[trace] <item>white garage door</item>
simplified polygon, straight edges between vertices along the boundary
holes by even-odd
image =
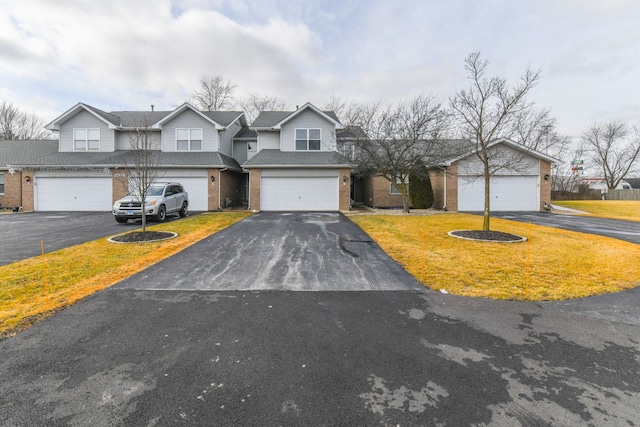
[[[536,176],[495,176],[491,177],[490,196],[490,209],[493,211],[539,211],[540,207],[538,183],[540,179]],[[484,179],[480,178],[474,180],[470,177],[460,176],[458,182],[458,211],[484,211]]]
[[[166,175],[168,176],[163,176],[157,181],[168,182],[176,182],[180,183],[188,194],[189,200],[189,211],[208,211],[208,181],[206,176],[197,178],[191,177],[179,177]]]
[[[338,177],[262,177],[261,182],[260,200],[261,210],[270,211],[336,211],[339,207],[339,196]]]
[[[111,211],[112,205],[112,177],[37,177],[35,184],[35,210],[40,211]]]

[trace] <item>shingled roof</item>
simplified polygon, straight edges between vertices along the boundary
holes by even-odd
[[[58,140],[42,140],[30,141],[32,140],[18,141],[13,140],[9,141],[0,141],[0,169],[7,169],[15,164],[20,163],[33,158],[40,158],[51,154],[57,152],[59,143]]]
[[[290,152],[273,149],[263,149],[250,160],[241,165],[246,169],[255,168],[311,167],[328,168],[336,168],[341,167],[350,168],[354,166],[347,158],[336,152],[332,151],[316,151],[318,152],[300,151]]]

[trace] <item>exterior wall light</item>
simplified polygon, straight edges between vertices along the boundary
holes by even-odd
[[[343,183],[344,185],[347,181],[347,179],[346,175],[343,175],[342,179],[343,177]]]
[[[215,181],[215,176],[212,175],[210,179],[211,179],[211,183],[214,183]]]
[[[545,174],[544,176],[544,180],[547,181],[548,181],[550,176],[548,175],[550,174]]]
[[[30,183],[31,179],[31,177],[27,175],[26,177],[25,175],[25,179],[26,183]]]

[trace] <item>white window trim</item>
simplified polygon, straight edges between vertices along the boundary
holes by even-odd
[[[186,152],[187,151],[191,151],[200,152],[204,151],[204,132],[203,128],[175,128],[175,147],[176,151]],[[187,141],[188,149],[186,150],[180,150],[178,147],[178,130],[186,130],[188,133],[188,137]],[[200,130],[202,138],[200,139],[201,143],[201,148],[198,150],[191,149],[191,140],[192,142],[191,133],[194,130]]]
[[[72,142],[74,151],[100,151],[101,145],[101,128],[72,128]],[[88,138],[90,130],[98,130],[98,149],[89,149],[89,138]],[[85,130],[84,149],[80,149],[76,148],[76,141],[81,141],[76,139],[76,130]]]
[[[395,187],[395,185],[394,184],[390,182],[390,194],[393,195],[401,195],[399,188]],[[396,179],[396,184],[399,184],[403,181],[399,178]],[[409,185],[410,185],[408,177],[407,176],[407,180],[406,184]],[[395,188],[395,192],[394,190]]]
[[[322,151],[322,128],[295,128],[294,131],[294,150],[297,151]],[[310,138],[309,137],[310,130],[318,130],[320,134],[319,136],[320,146],[318,150],[310,150],[309,147]],[[297,147],[297,131],[300,130],[305,130],[307,135],[306,136],[306,149],[304,150],[299,150]]]

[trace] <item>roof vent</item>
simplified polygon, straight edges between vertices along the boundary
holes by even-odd
[[[151,108],[152,113],[154,110],[154,106],[152,103]]]

